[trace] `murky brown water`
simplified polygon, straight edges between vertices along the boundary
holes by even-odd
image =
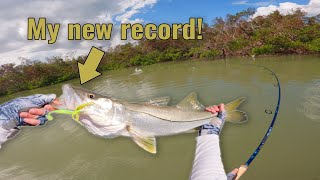
[[[201,102],[206,105],[223,102],[227,102],[241,96],[248,97],[241,109],[248,113],[249,119],[247,123],[239,125],[227,123],[221,136],[221,145],[225,167],[227,171],[244,163],[254,150],[262,138],[270,123],[273,115],[266,114],[265,109],[275,109],[277,98],[277,88],[273,86],[274,78],[262,68],[240,65],[246,63],[266,66],[274,70],[281,82],[282,90],[282,101],[279,114],[274,130],[266,144],[245,175],[242,179],[255,180],[285,179],[298,180],[313,180],[320,179],[320,146],[319,142],[320,132],[320,58],[315,56],[285,56],[277,57],[258,58],[255,62],[247,59],[235,58],[224,61],[192,61],[164,63],[140,68],[144,72],[133,76],[134,68],[108,72],[104,72],[102,76],[83,86],[104,94],[108,94],[118,98],[133,101],[141,101],[156,97],[168,95],[172,97],[171,105],[175,104],[190,92],[196,91]],[[193,158],[196,134],[183,134],[174,136],[158,138],[158,153],[154,155],[149,154],[140,148],[128,138],[104,139],[93,136],[66,116],[62,116],[42,127],[23,127],[20,134],[11,141],[5,143],[0,151],[0,179],[96,179],[119,180],[127,179],[134,180],[183,180],[188,179]],[[0,98],[0,103],[16,97],[38,93],[61,93],[61,84],[52,86],[23,92]],[[77,85],[79,80],[68,82]]]

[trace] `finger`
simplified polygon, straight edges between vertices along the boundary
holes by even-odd
[[[33,108],[29,110],[29,113],[33,115],[36,115],[41,116],[45,114],[45,110],[41,108],[42,109],[38,108]]]
[[[40,124],[40,121],[37,119],[29,118],[25,118],[22,120],[28,124],[35,126]]]
[[[225,105],[224,104],[220,104],[219,107],[220,111],[224,112],[225,110]]]
[[[213,114],[218,113],[213,109],[212,109],[208,112],[211,112]]]
[[[227,180],[234,180],[235,179],[238,172],[238,169],[234,169],[233,171],[228,173],[227,176]]]
[[[213,106],[214,110],[217,112],[219,112],[219,110],[218,106],[214,105],[216,106]]]
[[[209,107],[205,109],[208,110],[206,111],[213,113],[211,114],[216,114],[217,112],[215,108],[213,107]]]
[[[56,110],[50,105],[45,105],[44,108],[45,109],[49,111],[51,111]]]
[[[36,119],[38,116],[37,115],[33,115],[27,112],[22,112],[19,114],[21,118],[32,118]]]
[[[212,111],[211,107],[209,107],[205,109],[206,111],[211,112],[212,112]]]
[[[236,168],[232,171],[230,172],[233,174],[237,174],[239,170],[240,169]]]

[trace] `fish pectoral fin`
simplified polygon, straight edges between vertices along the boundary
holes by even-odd
[[[145,150],[153,154],[156,154],[156,138],[153,136],[145,136],[133,129],[129,126],[127,126],[127,129],[133,140],[136,144]]]
[[[195,110],[199,111],[200,110],[204,110],[204,106],[198,101],[196,92],[193,92],[191,93],[187,96],[180,102],[176,105],[176,107],[181,109],[188,110]]]
[[[153,105],[158,106],[167,106],[170,100],[170,97],[168,96],[163,96],[165,97],[160,97],[151,99],[145,102],[145,104]]]
[[[227,112],[226,120],[227,122],[236,123],[242,123],[247,121],[248,119],[246,113],[243,112],[238,110],[234,110],[236,111]]]

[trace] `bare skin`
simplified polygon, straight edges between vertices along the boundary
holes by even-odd
[[[31,109],[27,112],[22,112],[18,115],[20,115],[20,117],[24,118],[24,122],[30,125],[35,126],[39,125],[40,124],[40,120],[36,119],[40,116],[42,116],[46,114],[46,112],[56,110],[51,106],[53,105],[48,104],[41,108],[33,108]],[[54,99],[51,104],[60,104],[58,99]]]

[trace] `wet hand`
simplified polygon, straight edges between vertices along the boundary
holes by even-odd
[[[53,107],[48,103],[59,103],[56,99],[56,95],[52,94],[48,95],[38,94],[30,96],[17,98],[1,105],[0,106],[1,113],[2,113],[8,117],[9,119],[13,119],[17,121],[17,125],[19,126],[24,125],[44,125],[47,119],[44,115],[49,111],[53,110]]]
[[[58,100],[59,99],[53,99],[51,103],[47,101],[45,101],[43,102],[50,103],[45,105],[41,108],[32,108],[28,111],[26,112],[22,112],[18,115],[24,120],[22,121],[26,123],[29,125],[35,126],[39,125],[43,125],[47,120],[45,116],[45,115],[50,111],[56,110],[49,104],[60,104]]]
[[[224,104],[220,104],[219,106],[213,105],[215,106],[207,107],[205,110],[209,112],[210,112],[215,115],[216,115],[220,112],[225,112]]]

